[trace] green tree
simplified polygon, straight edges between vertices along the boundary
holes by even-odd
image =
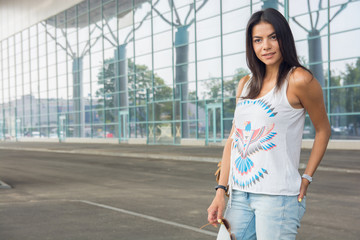
[[[360,112],[360,86],[352,86],[344,89],[345,91],[345,108],[347,113],[351,113]],[[346,64],[346,71],[343,76],[344,85],[360,85],[360,58],[358,58],[355,64]],[[349,134],[358,135],[360,134],[358,130],[360,122],[360,115],[349,115],[347,121],[350,130]]]
[[[347,64],[345,71],[337,75],[332,72],[330,79],[330,87],[339,87],[330,89],[330,109],[328,109],[328,112],[333,114],[340,113],[350,114],[353,113],[360,112],[360,86],[359,88],[360,80],[360,58],[353,64]],[[331,117],[331,125],[334,127],[341,127],[345,126],[349,128],[348,131],[349,134],[358,136],[360,134],[358,131],[360,119],[360,115],[335,115]],[[325,97],[325,101],[327,100]]]
[[[343,83],[342,81],[342,77],[341,75],[337,75],[332,71],[330,75],[330,83],[330,87],[340,87],[334,89],[328,90],[326,91],[330,91],[330,109],[327,109],[328,112],[335,113],[344,112],[345,110],[343,107],[345,104],[344,94],[345,90],[341,87]],[[327,94],[324,89],[324,96],[325,106],[327,107],[328,105],[327,100],[328,102],[327,95]],[[326,70],[325,75],[326,83],[329,79],[327,71]]]
[[[113,63],[113,59],[105,59],[104,63],[102,68],[97,75],[99,88],[96,92],[96,96],[98,99],[98,103],[96,106],[96,108],[101,119],[104,120],[103,117],[103,108],[113,108],[114,106],[114,97],[113,93],[115,92],[115,87],[114,80],[115,72],[114,68],[115,66]],[[115,118],[114,114],[110,111],[106,111],[105,118],[106,123],[113,122]]]
[[[224,108],[224,117],[229,118],[233,118],[234,113],[236,105],[236,94],[239,82],[241,78],[249,74],[249,70],[242,68],[238,68],[234,77],[229,81],[224,82],[224,95],[226,96],[230,96],[231,98],[225,101],[223,106]],[[231,129],[232,122],[228,121],[229,122],[225,122],[225,129]]]
[[[149,104],[149,112],[152,113],[152,107],[154,107],[154,120],[168,119],[172,119],[172,88],[166,85],[164,80],[155,74],[153,78],[152,77],[152,73],[146,65],[134,65],[134,62],[129,59],[128,62],[128,81],[129,103],[130,106],[144,106],[145,104]],[[98,84],[100,87],[96,92],[96,97],[99,98],[97,107],[99,115],[102,116],[103,107],[114,110],[106,111],[104,115],[106,123],[112,122],[116,119],[117,109],[116,110],[117,105],[115,101],[115,69],[114,58],[105,60],[101,70],[98,72]],[[132,120],[139,121],[145,121],[146,115],[144,108],[138,108],[135,115],[131,115]],[[147,98],[147,93],[149,93],[149,102],[155,104],[150,104],[146,102]],[[153,116],[149,116],[150,120]],[[154,78],[154,84],[152,80]]]
[[[223,88],[224,93],[224,97],[226,98],[230,97],[229,100],[225,100],[224,103],[224,117],[232,117],[235,109],[236,99],[236,93],[238,85],[238,84],[241,78],[249,74],[249,70],[242,68],[237,68],[234,76],[231,80],[227,81],[224,81]],[[208,100],[209,99],[210,99],[214,101],[221,98],[221,81],[217,79],[211,79],[207,81],[207,82],[205,90],[205,94]]]
[[[236,104],[236,93],[240,79],[245,76],[249,74],[249,70],[242,68],[238,68],[235,73],[232,79],[223,82],[223,90],[221,80],[217,79],[211,79],[206,81],[203,95],[207,98],[206,103],[223,101],[223,117],[228,119],[233,117]],[[232,125],[232,121],[227,120],[223,122],[224,130],[226,134],[230,131]],[[222,90],[223,92],[224,99],[222,99]],[[205,106],[201,106],[201,107],[205,108]],[[200,103],[199,106],[200,107]]]
[[[242,68],[237,68],[233,78],[232,79],[228,81],[224,81],[224,85],[223,87],[224,92],[224,96],[230,96],[234,98],[235,99],[237,87],[240,80],[244,76],[249,74],[249,70]],[[205,94],[208,99],[217,99],[221,97],[221,82],[219,79],[213,78],[206,82],[205,90]]]

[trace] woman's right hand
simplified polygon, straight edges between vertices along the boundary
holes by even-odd
[[[225,192],[223,189],[219,189],[216,191],[216,195],[213,200],[211,204],[207,210],[208,214],[208,222],[212,224],[212,225],[216,227],[217,221],[218,219],[222,219],[223,218],[223,214],[225,207]]]

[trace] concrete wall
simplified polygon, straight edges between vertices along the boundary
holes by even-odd
[[[0,0],[0,41],[31,26],[39,22],[57,14],[83,1],[84,0],[16,0]]]

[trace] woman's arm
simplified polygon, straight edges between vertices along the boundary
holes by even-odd
[[[208,219],[209,223],[213,223],[217,222],[217,220],[222,218],[225,207],[225,190],[219,188],[216,192],[216,194],[211,204],[208,209]],[[221,166],[221,170],[220,174],[219,185],[227,186],[228,182],[229,175],[230,169],[230,161],[231,149],[232,139],[231,137],[234,131],[234,123],[233,125],[223,151]],[[249,80],[250,76],[244,76],[239,82],[236,97],[237,101],[239,100],[245,83]]]
[[[216,194],[211,204],[207,210],[208,212],[208,222],[211,223],[216,223],[219,218],[220,220],[223,216],[223,214],[225,207],[225,190],[224,190],[220,188],[216,190]],[[221,165],[221,170],[220,174],[219,185],[227,186],[228,182],[229,173],[230,167],[230,157],[232,140],[231,137],[233,133],[234,128],[234,124],[224,147]]]
[[[292,88],[294,93],[298,98],[300,103],[307,111],[315,129],[315,137],[314,142],[310,156],[304,173],[310,176],[313,176],[325,153],[327,146],[331,133],[331,129],[329,121],[326,113],[322,89],[320,85],[316,79],[308,72],[303,69],[299,68],[295,70],[290,82],[294,87]],[[303,198],[306,193],[309,182],[307,179],[302,179],[301,190],[300,188],[299,202]]]

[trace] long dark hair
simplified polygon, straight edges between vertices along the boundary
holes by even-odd
[[[262,11],[259,11],[253,14],[248,22],[246,33],[246,52],[247,64],[253,75],[249,87],[249,92],[244,98],[254,99],[259,95],[262,87],[266,71],[266,66],[262,61],[258,59],[253,49],[252,33],[253,27],[261,22],[266,22],[271,24],[275,30],[276,35],[283,60],[279,67],[276,86],[278,90],[285,80],[290,70],[294,67],[300,67],[310,72],[310,71],[301,65],[298,59],[294,39],[288,23],[282,14],[276,10],[271,8],[269,8]]]

